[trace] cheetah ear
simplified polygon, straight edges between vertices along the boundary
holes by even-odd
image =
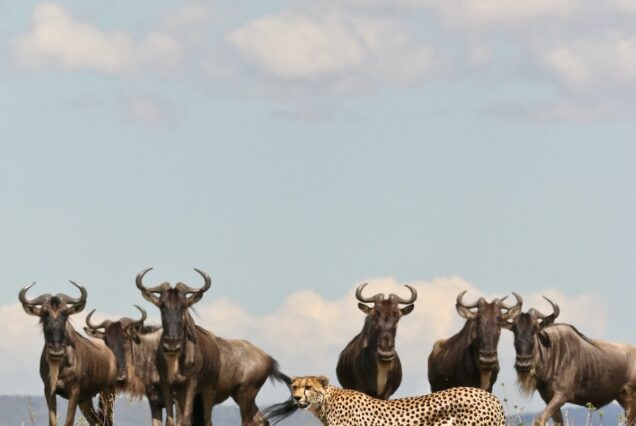
[[[290,378],[291,382],[295,382],[298,378],[298,376],[293,376]]]
[[[322,386],[325,387],[329,385],[329,380],[327,376],[322,375],[317,378],[317,379]]]

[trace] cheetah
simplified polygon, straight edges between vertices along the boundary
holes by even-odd
[[[490,393],[479,388],[465,387],[452,388],[427,395],[390,400],[375,399],[363,393],[330,385],[327,376],[292,377],[291,387],[292,397],[286,404],[280,404],[267,411],[269,417],[274,423],[289,415],[298,408],[306,409],[314,414],[326,426],[505,426],[504,410],[499,400]]]

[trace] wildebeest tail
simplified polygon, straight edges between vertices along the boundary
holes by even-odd
[[[298,406],[290,395],[290,398],[284,402],[272,405],[264,409],[263,413],[266,418],[271,424],[275,424],[279,422],[292,415],[296,411],[298,410]]]
[[[262,411],[268,422],[275,424],[292,415],[299,408],[291,395],[290,398],[282,403],[274,404],[266,408]],[[271,381],[279,381],[285,383],[287,387],[291,390],[290,386],[292,381],[290,377],[281,372],[277,361],[272,359],[272,364],[270,368],[269,377]]]
[[[280,371],[279,365],[277,361],[272,359],[272,363],[270,368],[269,375],[270,380],[274,381],[276,380],[280,381],[284,383],[289,387],[291,384],[291,378]]]

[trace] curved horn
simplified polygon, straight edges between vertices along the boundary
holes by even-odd
[[[97,330],[101,328],[105,328],[107,320],[102,321],[100,324],[96,325],[92,324],[91,321],[92,315],[95,313],[96,309],[93,309],[88,315],[85,320],[87,327],[93,330]]]
[[[196,268],[193,269],[202,276],[204,280],[204,286],[198,289],[189,286],[181,282],[177,283],[177,287],[183,292],[192,294],[195,293],[203,293],[208,290],[211,286],[211,279],[207,273]]]
[[[160,299],[152,293],[160,292],[163,285],[158,286],[150,288],[144,287],[142,280],[146,273],[154,268],[150,267],[142,271],[137,275],[135,280],[137,288],[142,291],[142,296],[148,301],[159,307]]]
[[[521,296],[514,292],[512,292],[512,293],[516,300],[516,304],[511,306],[506,306],[503,302],[507,297],[507,296],[503,298],[498,300],[498,301],[502,308],[504,308],[508,310],[514,309],[522,306],[523,302],[523,300]]]
[[[65,303],[74,305],[84,303],[86,302],[87,294],[86,288],[80,285],[69,279],[69,282],[79,289],[81,294],[79,298],[73,298],[65,294],[61,294],[57,296]]]
[[[143,278],[147,272],[153,270],[153,266],[148,268],[140,272],[136,277],[136,284],[137,288],[144,292],[154,293],[162,291],[163,287],[164,287],[163,284],[153,287],[145,287],[142,283]]]
[[[392,303],[401,304],[410,304],[414,303],[417,298],[417,292],[412,286],[405,284],[405,286],[409,289],[411,293],[411,297],[408,299],[401,298],[401,297],[397,295],[392,293],[389,295],[389,299]]]
[[[41,295],[36,298],[32,300],[28,300],[26,296],[27,291],[36,284],[34,282],[20,290],[19,295],[19,299],[26,313],[32,315],[37,316],[41,316],[41,308],[37,306],[44,304],[51,296],[50,294]]]
[[[141,319],[138,320],[133,323],[134,324],[143,324],[143,323],[147,318],[147,313],[144,309],[137,305],[133,305],[141,312]]]
[[[501,308],[507,311],[503,314],[504,320],[506,320],[515,316],[521,311],[522,303],[523,305],[523,300],[521,296],[514,292],[512,292],[516,300],[516,304],[511,306],[505,305],[503,302],[504,298],[498,301]]]
[[[376,303],[380,302],[384,299],[384,295],[382,293],[378,293],[371,297],[366,297],[362,296],[362,292],[365,287],[366,287],[368,283],[364,283],[357,287],[355,294],[356,298],[361,302],[366,303]]]
[[[466,309],[472,309],[478,307],[479,303],[482,299],[483,298],[478,299],[474,304],[470,305],[465,305],[463,302],[463,297],[467,291],[468,290],[464,290],[464,291],[459,293],[456,299],[456,305],[460,306]]]
[[[553,323],[560,313],[560,309],[558,305],[550,300],[550,299],[544,296],[542,297],[552,306],[553,312],[552,314],[546,316],[539,311],[535,309],[534,310],[538,318],[542,320],[541,325],[542,328],[547,326]]]
[[[31,306],[43,304],[50,295],[46,294],[39,296],[32,300],[28,300],[26,296],[27,291],[37,283],[33,281],[33,283],[27,286],[20,290],[19,295],[19,299],[22,304],[27,306]]]

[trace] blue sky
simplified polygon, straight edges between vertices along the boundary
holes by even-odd
[[[616,0],[599,12],[592,2],[578,0],[520,1],[515,9],[502,0],[400,0],[338,0],[326,8],[321,2],[274,1],[236,6],[236,2],[188,1],[147,2],[0,2],[0,148],[1,306],[13,316],[19,287],[36,280],[35,292],[71,291],[68,278],[87,285],[90,306],[113,315],[130,314],[131,305],[141,301],[132,281],[141,268],[155,266],[149,280],[198,282],[193,266],[209,271],[215,281],[201,312],[224,301],[258,318],[286,318],[284,304],[307,289],[330,307],[353,301],[350,289],[363,280],[397,283],[458,279],[475,292],[494,296],[516,291],[538,302],[543,291],[561,298],[591,337],[630,342],[636,272],[633,255],[636,238],[635,146],[636,40],[633,1]],[[0,386],[0,392],[40,393],[34,366],[33,379],[17,390]],[[34,320],[22,314],[10,320],[25,321],[40,345]],[[451,302],[460,287],[448,286],[448,313],[455,316]],[[403,392],[427,390],[414,378]],[[419,348],[423,364],[432,343],[426,340]],[[458,323],[437,325],[448,334]],[[342,335],[357,333],[357,321]],[[276,352],[275,342],[257,342]]]

